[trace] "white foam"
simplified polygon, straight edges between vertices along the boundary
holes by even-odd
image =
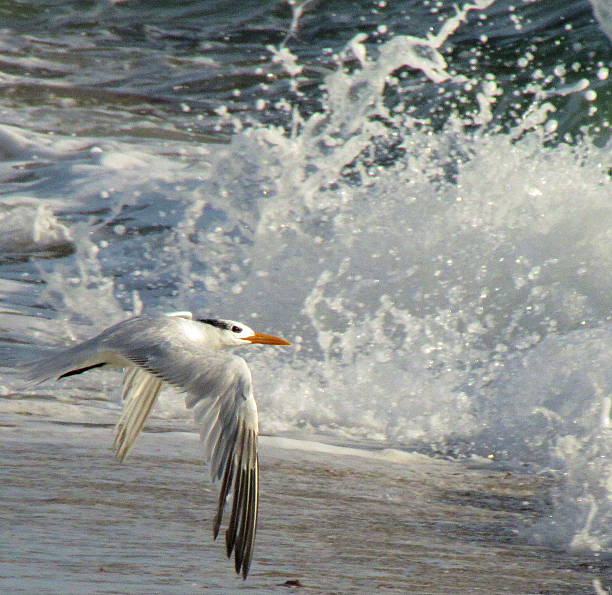
[[[357,457],[403,464],[415,467],[424,466],[429,469],[433,467],[441,467],[450,466],[449,462],[433,458],[417,453],[388,448],[377,450],[338,446],[310,440],[302,440],[273,436],[261,436],[260,440],[263,445],[282,450],[315,453],[321,453],[341,457]]]
[[[0,237],[0,251],[5,253],[26,252],[45,250],[56,248],[68,248],[71,243],[71,237],[69,229],[57,220],[50,207],[32,199],[28,198],[20,200],[17,204],[14,200],[9,204],[0,202],[0,226],[2,230]]]

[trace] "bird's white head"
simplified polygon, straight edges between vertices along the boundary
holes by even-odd
[[[230,347],[257,343],[261,344],[280,345],[289,345],[290,342],[275,336],[263,333],[256,332],[248,326],[242,323],[234,321],[221,319],[200,319],[197,321],[207,325],[214,329],[220,347]]]

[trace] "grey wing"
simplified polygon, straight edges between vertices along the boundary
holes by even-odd
[[[27,386],[38,384],[53,377],[61,378],[84,372],[90,369],[106,366],[113,367],[123,367],[131,362],[116,359],[125,345],[132,346],[136,345],[140,342],[147,342],[163,340],[164,327],[171,327],[176,318],[192,319],[191,312],[184,311],[157,315],[140,316],[125,320],[106,329],[96,336],[90,339],[63,350],[52,350],[43,357],[28,362],[19,366],[22,375],[27,382]],[[124,392],[124,397],[129,396]]]
[[[121,399],[126,402],[121,415],[116,426],[116,432],[113,447],[117,458],[122,461],[126,458],[130,451],[156,401],[158,395],[163,385],[163,381],[140,367],[127,368],[123,379]],[[179,312],[166,313],[165,316],[180,318],[192,319],[192,312],[183,311]]]
[[[122,462],[129,453],[146,420],[154,405],[163,383],[160,379],[139,367],[126,369],[123,382],[121,398],[125,403],[122,413],[115,427],[116,433],[113,448],[118,459]]]
[[[251,372],[242,358],[223,352],[196,349],[190,344],[177,342],[171,346],[159,344],[137,349],[130,353],[124,350],[123,355],[139,366],[141,379],[149,380],[143,374],[151,375],[187,392],[186,405],[194,410],[194,417],[199,426],[212,480],[222,480],[213,530],[214,538],[218,536],[228,494],[233,493],[232,508],[226,533],[226,546],[228,558],[234,551],[236,571],[246,578],[250,567],[256,531],[258,508],[258,476],[259,470],[257,449],[258,415],[252,389]]]
[[[213,480],[221,480],[221,485],[217,511],[214,522],[213,533],[216,540],[221,525],[226,500],[229,492],[233,493],[232,509],[226,534],[226,547],[228,558],[235,549],[235,569],[246,578],[250,567],[257,525],[259,490],[259,467],[257,447],[258,425],[258,414],[253,394],[250,370],[243,359],[231,355],[231,360],[226,371],[234,378],[212,398],[191,391],[187,398],[187,406],[194,409],[195,418],[199,425]]]

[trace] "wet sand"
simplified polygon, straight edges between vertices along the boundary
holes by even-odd
[[[173,431],[154,425],[141,436],[132,456],[123,464],[116,463],[111,454],[112,428],[104,425],[62,424],[16,415],[5,415],[1,420],[2,456],[0,566],[0,593],[195,593],[205,590],[225,594],[239,591],[319,593],[513,593],[580,594],[606,588],[608,567],[594,555],[574,555],[528,544],[518,529],[546,512],[546,496],[551,480],[451,462],[396,451],[364,452],[276,438],[262,437],[262,484],[260,523],[252,571],[246,582],[237,577],[224,554],[223,542],[212,543],[211,528],[215,497],[202,464],[196,434]],[[297,580],[301,586],[284,585]]]

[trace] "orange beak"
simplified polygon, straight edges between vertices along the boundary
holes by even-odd
[[[281,338],[272,335],[261,333],[256,332],[255,334],[249,337],[245,337],[245,340],[249,341],[252,343],[264,344],[277,345],[290,345],[291,343]]]

